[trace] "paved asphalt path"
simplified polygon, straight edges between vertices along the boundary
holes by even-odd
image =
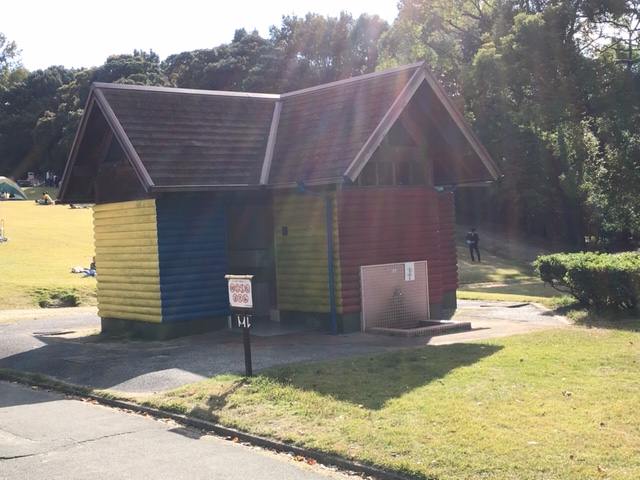
[[[277,454],[254,447],[249,447],[179,425],[169,420],[156,420],[149,416],[133,415],[118,410],[65,397],[61,395],[0,381],[0,480],[42,479],[87,480],[117,479],[154,480],[206,479],[243,480],[261,479],[296,480],[325,480],[329,478],[347,478],[317,464],[312,466],[296,461],[284,454]]]

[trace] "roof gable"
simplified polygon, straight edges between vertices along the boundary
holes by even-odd
[[[373,134],[422,64],[373,74],[284,95],[273,158],[273,164],[269,178],[269,184],[284,184],[302,181],[309,182],[342,179],[350,165]]]
[[[123,134],[131,144],[155,187],[207,185],[254,185],[259,183],[274,107],[278,96],[217,94],[213,96],[207,92],[191,91],[187,94],[173,89],[127,89],[98,86],[99,91],[121,125]]]

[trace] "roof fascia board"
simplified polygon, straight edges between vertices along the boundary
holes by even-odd
[[[396,73],[401,71],[414,69],[420,66],[424,65],[424,61],[381,71],[371,73],[357,76],[333,82],[287,93],[281,95],[281,98],[284,99],[300,95],[308,94],[308,93],[334,87],[355,82],[361,82],[373,77],[380,77]]]
[[[100,88],[95,88],[96,99],[105,117],[130,161],[138,177],[142,183],[147,192],[154,184],[151,178],[125,132],[113,110],[112,110]]]
[[[81,122],[74,139],[67,164],[61,178],[62,188],[59,194],[59,198],[64,198],[71,175],[71,172],[74,168],[77,157],[78,150],[85,131],[95,103],[95,98],[92,91],[91,91],[86,103]]]
[[[281,96],[277,94],[267,94],[244,92],[189,89],[168,87],[144,86],[139,85],[117,84],[95,82],[93,88],[102,89],[131,90],[143,92],[156,92],[161,93],[184,94],[208,96],[222,96],[229,97],[252,98],[264,99],[279,100]]]
[[[263,190],[264,187],[259,185],[243,184],[236,184],[232,185],[198,185],[154,186],[149,189],[149,193],[197,192],[220,191],[236,191],[240,189],[245,190]]]
[[[422,63],[422,68],[418,69],[407,83],[370,137],[365,143],[343,175],[354,182],[368,161],[389,131],[394,123],[400,116],[427,75],[424,63]]]
[[[483,187],[483,188],[488,186],[492,184],[494,182],[485,180],[480,180],[482,181],[470,181],[466,182],[456,183],[455,186],[460,188]]]
[[[265,158],[263,163],[260,181],[260,185],[267,185],[273,160],[273,155],[275,147],[278,128],[282,107],[282,101],[280,100],[275,103],[269,136],[265,153]]]
[[[304,183],[305,186],[322,186],[340,184],[344,183],[345,179],[341,177],[337,177],[335,178],[322,179],[314,180],[305,180]],[[295,188],[299,188],[298,182],[287,182],[285,183],[273,184],[269,185],[269,189],[278,189]]]
[[[427,82],[430,86],[437,97],[455,123],[470,145],[474,150],[492,177],[496,179],[500,177],[501,173],[491,157],[457,107],[453,102],[440,83],[431,75],[427,74],[425,77]]]

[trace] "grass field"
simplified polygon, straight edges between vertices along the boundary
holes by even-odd
[[[95,304],[96,278],[70,273],[71,267],[78,266],[88,267],[94,254],[92,209],[74,209],[61,205],[37,205],[32,199],[40,197],[42,188],[29,188],[25,190],[30,197],[29,201],[0,201],[0,224],[4,224],[4,236],[10,240],[0,243],[0,263],[2,270],[2,281],[0,285],[0,305],[3,310],[33,308],[38,307],[40,302],[48,302],[55,305],[76,299],[82,305]],[[54,199],[57,193],[54,189],[48,189]]]
[[[233,376],[222,376],[140,400],[144,404],[204,419],[266,437],[428,479],[640,479],[640,411],[637,407],[640,385],[637,380],[640,351],[640,333],[633,325],[628,329],[610,330],[578,327],[546,331],[483,342],[437,346],[349,359],[274,368],[247,380]]]

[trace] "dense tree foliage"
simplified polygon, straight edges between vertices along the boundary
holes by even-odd
[[[108,58],[102,67],[89,69],[70,70],[60,66],[52,66],[44,70],[27,72],[18,63],[14,63],[13,71],[0,82],[0,169],[3,174],[23,179],[28,171],[39,173],[51,171],[62,175],[92,82],[123,83],[151,85],[169,85],[160,68],[160,60],[155,53],[134,51],[133,55],[115,55]],[[16,69],[24,73],[16,76]]]
[[[637,195],[637,146],[638,76],[636,66],[638,9],[635,1],[613,0],[557,0],[545,1],[507,0],[406,0],[401,2],[399,18],[382,40],[384,65],[427,59],[448,90],[467,114],[505,175],[491,190],[491,210],[473,211],[461,204],[461,213],[514,225],[525,231],[576,243],[586,234],[601,236],[640,234],[640,224],[634,199]]]
[[[74,70],[53,66],[43,71],[27,72],[20,64],[18,46],[0,33],[0,167],[3,174],[24,175],[29,170],[63,169],[90,87],[93,81],[254,92],[285,92],[351,77],[388,67],[426,60],[455,102],[461,107],[505,175],[489,189],[458,190],[460,217],[504,223],[518,229],[579,245],[585,235],[614,239],[640,238],[640,214],[636,200],[640,195],[640,75],[639,69],[640,0],[400,0],[398,17],[391,26],[377,16],[342,14],[338,17],[325,17],[310,13],[302,17],[283,15],[281,25],[271,27],[268,39],[239,28],[231,42],[208,49],[174,54],[161,61],[153,51],[111,56],[98,68]]]

